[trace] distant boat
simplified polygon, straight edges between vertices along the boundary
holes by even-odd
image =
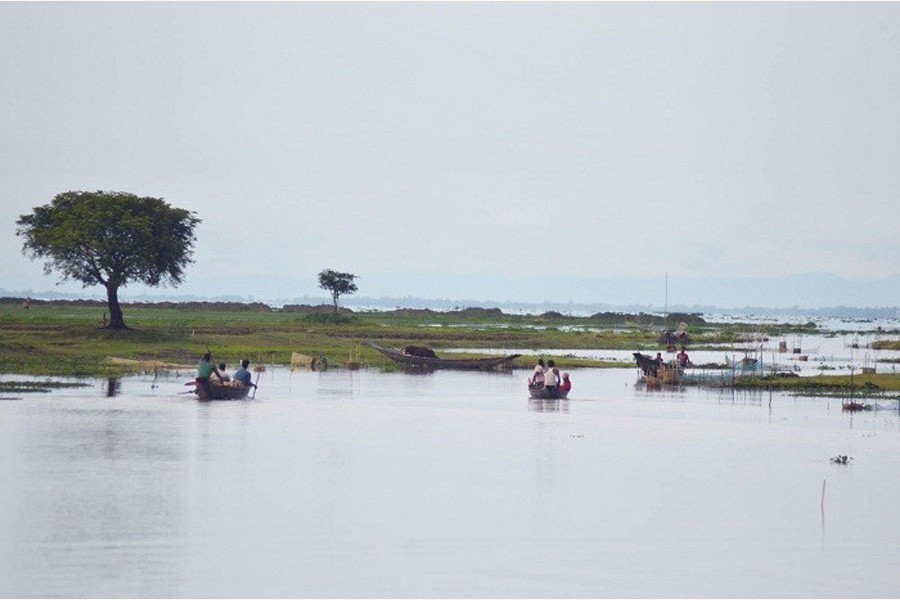
[[[849,401],[847,402],[843,402],[842,406],[842,410],[854,412],[859,411],[865,411],[872,410],[872,405],[853,401]]]
[[[514,354],[501,357],[469,358],[442,358],[435,356],[421,356],[381,346],[371,342],[365,344],[401,364],[419,368],[439,368],[473,370],[490,370],[507,364],[522,355]]]

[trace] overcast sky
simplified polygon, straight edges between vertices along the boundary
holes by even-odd
[[[538,275],[577,281],[600,277],[689,278],[766,277],[826,272],[853,279],[876,280],[900,277],[900,61],[900,3],[272,3],[2,3],[0,17],[0,288],[49,290],[57,280],[21,254],[22,239],[15,236],[16,218],[67,190],[115,190],[160,197],[201,217],[195,256],[184,285],[166,293],[249,294],[264,298],[319,294],[315,275],[325,267],[357,274],[363,295],[520,299],[502,282]],[[562,286],[536,295],[554,301],[585,300]],[[599,301],[617,301],[613,290],[582,291]]]

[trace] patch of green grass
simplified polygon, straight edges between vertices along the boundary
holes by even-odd
[[[222,360],[232,367],[244,356],[256,364],[289,364],[292,352],[327,358],[330,366],[340,366],[356,354],[364,365],[387,369],[396,368],[391,360],[363,344],[366,340],[397,348],[412,344],[434,348],[439,355],[448,348],[517,348],[529,350],[512,366],[531,370],[538,357],[553,358],[563,367],[629,367],[632,362],[614,363],[554,354],[554,350],[584,349],[657,350],[661,328],[688,321],[694,348],[737,341],[755,326],[707,324],[695,315],[671,315],[668,321],[657,315],[598,314],[591,317],[571,317],[552,312],[541,315],[507,315],[496,309],[471,308],[447,312],[402,309],[388,312],[342,312],[338,317],[322,307],[271,310],[263,305],[129,305],[122,305],[129,330],[113,331],[99,327],[105,305],[35,303],[30,310],[23,310],[19,303],[0,304],[0,354],[5,372],[52,376],[84,376],[109,377],[133,371],[137,367],[113,366],[103,362],[110,356],[142,361],[155,360],[192,366],[206,350],[212,351],[215,362]],[[788,329],[775,327],[781,335]]]
[[[900,350],[900,340],[879,340],[872,343],[872,348],[878,350]]]
[[[871,374],[843,375],[821,375],[806,377],[800,377],[795,374],[777,374],[758,377],[742,377],[734,383],[736,389],[754,389],[781,390],[809,392],[828,392],[836,394],[876,395],[900,392],[900,374]]]

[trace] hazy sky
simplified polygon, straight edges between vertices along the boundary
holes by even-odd
[[[503,281],[537,275],[573,280],[617,276],[664,279],[776,276],[825,271],[858,280],[900,277],[900,61],[900,3],[191,3],[2,3],[0,17],[0,288],[49,290],[56,281],[21,254],[16,218],[67,190],[116,190],[157,197],[196,212],[203,221],[185,285],[165,293],[252,294],[259,298],[318,294],[315,275],[325,267],[359,274],[360,295],[508,298]],[[561,290],[540,290],[539,299],[572,300]],[[595,300],[615,302],[614,291],[602,290]]]

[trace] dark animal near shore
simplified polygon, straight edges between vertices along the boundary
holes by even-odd
[[[635,358],[639,367],[645,376],[657,376],[658,368],[658,364],[656,360],[650,356],[637,352],[632,354]]]

